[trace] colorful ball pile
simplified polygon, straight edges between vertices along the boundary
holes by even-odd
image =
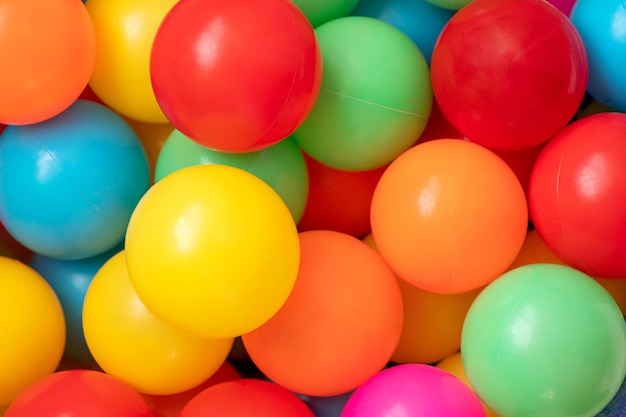
[[[625,414],[626,338],[626,76],[619,58],[626,29],[622,0],[553,0],[5,0],[0,13],[0,161],[0,417],[407,417],[532,417],[536,416],[615,417]]]

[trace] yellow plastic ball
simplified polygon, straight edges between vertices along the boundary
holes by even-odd
[[[96,36],[96,63],[89,84],[96,95],[107,105],[120,114],[129,118],[149,123],[165,123],[167,120],[156,100],[151,84],[149,64],[151,47],[160,23],[178,0],[90,0],[85,4],[92,20]]]
[[[175,394],[195,387],[213,375],[226,360],[234,339],[206,339],[188,334],[160,320],[147,310],[138,297],[130,281],[123,250],[106,262],[96,274],[87,291],[83,309],[83,328],[88,347],[99,366],[107,373],[127,383],[141,393],[159,395]]]
[[[137,206],[128,225],[126,240],[126,253],[131,280],[140,298],[149,310],[162,319],[183,330],[201,337],[214,338],[235,337],[253,330],[263,324],[281,308],[293,288],[297,276],[300,256],[297,228],[287,206],[273,189],[257,177],[241,169],[222,165],[199,165],[178,170],[162,179],[147,192]]]
[[[46,281],[37,272],[27,265],[16,260],[0,256],[0,406],[9,404],[18,394],[28,386],[43,377],[54,372],[60,362],[65,345],[66,329],[63,311],[55,293]]]

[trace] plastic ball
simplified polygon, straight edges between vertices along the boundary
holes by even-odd
[[[95,37],[92,22],[82,3],[73,0],[57,1],[19,0],[4,3],[0,11],[0,19],[3,23],[0,29],[0,55],[5,58],[0,71],[0,122],[12,125],[20,125],[37,123],[55,116],[67,109],[79,96],[87,84],[93,70],[96,54]]]
[[[154,413],[156,417],[177,417],[182,409],[186,406],[189,401],[206,389],[219,383],[234,380],[240,379],[241,375],[233,365],[226,360],[215,373],[206,381],[191,389],[180,393],[169,395],[153,395],[143,394],[144,398]]]
[[[375,374],[387,364],[398,342],[402,328],[402,298],[395,276],[377,252],[358,239],[339,232],[319,230],[300,233],[301,260],[299,273],[294,289],[282,308],[262,326],[242,336],[243,343],[254,364],[271,380],[292,391],[309,396],[332,396],[351,391]]]
[[[403,314],[403,327],[399,342],[391,358],[393,363],[418,363],[433,364],[452,354],[460,349],[462,328],[465,317],[469,308],[481,289],[459,294],[439,294],[426,291],[420,289],[402,279],[398,278],[398,283],[402,294]],[[375,249],[377,249],[371,232],[362,240]]]
[[[345,233],[360,238],[366,235],[370,230],[370,207],[373,194],[379,180],[385,170],[386,166],[372,170],[358,172],[337,170],[318,162],[304,153],[309,180],[309,191],[305,208],[298,226],[299,231],[320,230],[331,230]]]
[[[623,37],[623,2],[616,0],[607,0],[600,2],[592,0],[578,0],[574,5],[570,15],[570,19],[580,35],[588,56],[589,77],[587,91],[598,101],[618,111],[626,111],[626,78],[623,73],[623,61],[622,57],[626,52],[626,44]]]
[[[463,365],[461,352],[456,352],[436,364],[436,367],[445,371],[455,376],[461,380],[465,383],[471,388],[471,384],[468,379]],[[487,406],[483,404],[487,417],[497,417],[497,415]]]
[[[626,115],[619,113],[602,113],[581,119],[571,124],[547,144],[536,161],[530,180],[529,203],[534,225],[542,239],[555,254],[569,265],[590,275],[608,278],[626,278],[626,223],[624,219],[623,203],[626,198],[626,184],[623,180],[626,175]]]
[[[301,148],[309,155],[321,163],[340,170],[359,171],[371,170],[388,164],[396,157],[415,143],[426,125],[432,107],[432,94],[428,66],[421,52],[408,36],[392,25],[377,19],[358,16],[350,16],[333,20],[320,26],[316,30],[324,64],[324,74],[321,91],[310,114],[294,134]]]
[[[299,244],[296,226],[286,205],[271,187],[255,176],[238,168],[222,165],[197,165],[179,170],[163,178],[146,193],[135,210],[128,226],[126,237],[126,254],[131,280],[140,299],[153,314],[172,325],[195,335],[208,338],[225,338],[237,336],[250,331],[264,323],[280,309],[292,290],[298,273],[299,257]]]
[[[619,390],[607,406],[599,413],[594,417],[621,417],[626,409],[626,380],[624,380]]]
[[[35,253],[28,265],[39,273],[51,287],[60,301],[66,323],[66,339],[64,353],[64,357],[88,365],[96,365],[85,340],[82,322],[84,300],[88,288],[94,276],[106,261],[123,248],[119,246],[111,250],[93,257],[77,260],[62,260],[51,258]]]
[[[94,277],[85,296],[83,312],[83,323],[86,342],[98,365],[107,373],[127,383],[141,393],[164,395],[179,393],[190,389],[200,384],[216,372],[225,360],[232,345],[232,339],[206,339],[188,334],[162,321],[149,312],[138,297],[129,278],[124,252],[120,252],[107,261]]]
[[[97,51],[95,65],[89,84],[98,97],[108,106],[120,114],[129,118],[149,123],[164,123],[168,121],[156,100],[150,78],[150,51],[158,28],[166,15],[178,0],[144,0],[131,2],[122,0],[91,0],[85,4],[94,26]]]
[[[210,148],[225,152],[250,152],[259,150],[278,142],[293,133],[311,110],[319,91],[321,80],[321,56],[314,31],[304,14],[290,0],[186,0],[176,4],[161,23],[153,42],[150,61],[151,80],[157,101],[166,116],[175,127],[187,136]]]
[[[455,11],[459,10],[475,0],[424,0],[438,7]]]
[[[2,327],[2,342],[0,349],[0,406],[8,404],[25,388],[39,379],[53,372],[59,363],[63,352],[66,334],[66,328],[62,308],[53,290],[37,272],[22,262],[0,256],[0,320]]]
[[[150,168],[151,184],[153,184],[155,179],[155,174],[157,161],[162,148],[169,135],[174,131],[174,127],[168,123],[158,124],[141,122],[130,119],[126,119],[126,120],[139,138],[142,144],[147,156]]]
[[[149,186],[149,172],[147,160],[139,139],[123,119],[105,106],[86,100],[79,100],[60,115],[39,124],[7,127],[0,137],[0,220],[15,239],[34,252],[50,257],[62,259],[79,259],[94,256],[113,248],[123,240],[126,227],[134,207]]]
[[[313,413],[302,400],[292,393],[279,385],[263,380],[247,378],[220,383],[208,388],[196,396],[183,409],[177,417],[245,417],[249,416],[262,417],[315,417]]]
[[[7,410],[4,417],[48,417],[71,416],[106,417],[114,416],[119,417],[155,417],[142,397],[128,385],[112,376],[101,372],[89,370],[66,370],[49,375],[37,381],[20,393]]]
[[[607,291],[586,274],[566,266],[545,264],[535,264],[520,267],[504,274],[485,289],[475,301],[468,313],[463,331],[461,352],[467,375],[473,387],[486,404],[500,415],[509,416],[564,415],[593,417],[606,406],[618,390],[626,372],[626,325],[620,310]]]
[[[186,136],[178,130],[174,130],[169,136],[163,146],[157,160],[155,175],[156,181],[177,170],[189,166],[203,164],[219,164],[233,166],[244,170],[258,177],[272,187],[283,200],[288,207],[296,223],[300,221],[306,205],[308,193],[308,176],[306,164],[302,153],[295,142],[291,137],[259,151],[242,153],[226,153],[212,150],[197,143]]]
[[[477,144],[454,139],[442,139],[419,144],[396,159],[383,174],[373,195],[371,210],[372,235],[381,254],[400,278],[421,289],[435,293],[457,294],[471,291],[484,286],[504,272],[519,252],[526,234],[528,213],[524,192],[517,178],[508,165],[492,152]]]
[[[293,0],[294,3],[302,10],[314,28],[326,22],[342,17],[346,16],[359,4],[359,0]]]
[[[376,18],[395,26],[408,36],[416,44],[426,60],[430,64],[432,52],[437,39],[444,26],[452,16],[453,12],[431,4],[424,0],[361,0],[353,11],[351,15]]]
[[[480,401],[474,392],[458,378],[434,366],[418,364],[405,364],[396,366],[383,370],[371,378],[357,389],[349,399],[340,417],[382,417],[399,415],[443,417],[461,416],[472,417],[485,417],[485,412]]]
[[[433,52],[431,67],[433,91],[444,114],[458,130],[473,141],[489,148],[511,150],[529,148],[544,142],[563,128],[575,115],[584,97],[588,75],[586,54],[580,37],[572,24],[566,16],[544,0],[515,0],[503,2],[499,0],[474,0],[451,18],[441,33]]]

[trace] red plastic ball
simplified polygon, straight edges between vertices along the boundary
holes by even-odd
[[[183,409],[177,417],[247,417],[251,416],[260,417],[316,417],[304,401],[288,390],[274,383],[257,379],[238,379],[217,384],[208,388],[196,396]]]
[[[4,417],[52,417],[69,416],[92,417],[154,417],[153,413],[141,396],[127,384],[103,372],[88,370],[68,370],[54,373],[39,380],[24,390],[11,404],[7,410]]]
[[[225,152],[249,152],[262,149],[278,142],[294,132],[311,110],[321,86],[321,55],[315,34],[305,15],[290,0],[185,0],[176,4],[164,19],[155,36],[150,59],[150,74],[157,102],[170,122],[185,135],[212,149]]]
[[[335,169],[323,164],[304,154],[309,178],[309,190],[307,202],[303,215],[298,225],[298,231],[323,230],[330,230],[345,233],[359,238],[365,236],[370,230],[370,207],[373,194],[377,184],[387,166],[367,171],[345,171]]]
[[[529,148],[544,142],[562,129],[574,116],[582,102],[588,77],[587,60],[583,44],[574,26],[565,15],[544,0],[475,0],[455,14],[444,28],[434,48],[431,64],[433,91],[443,113],[458,130],[473,141],[489,148],[511,150]]]
[[[530,178],[529,197],[530,211],[536,230],[549,248],[567,264],[590,275],[608,278],[626,278],[626,226],[624,206],[626,199],[626,113],[600,113],[576,121],[550,140],[537,159]]]

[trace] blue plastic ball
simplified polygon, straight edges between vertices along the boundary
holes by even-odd
[[[54,291],[62,307],[66,323],[66,343],[63,357],[88,365],[97,365],[88,348],[84,335],[82,323],[82,313],[85,296],[90,284],[98,270],[115,254],[123,249],[123,245],[118,245],[114,249],[93,257],[77,260],[62,260],[48,257],[35,253],[28,264],[45,279]]]
[[[357,16],[362,16],[376,18],[392,25],[406,34],[419,48],[429,65],[434,46],[444,26],[453,15],[454,11],[438,7],[423,0],[361,0],[351,14]]]
[[[580,35],[587,53],[589,69],[589,77],[587,91],[599,102],[615,110],[626,111],[626,61],[626,11],[623,0],[578,0],[573,7],[570,18]]]
[[[149,187],[150,175],[147,157],[139,139],[125,120],[103,105],[85,100],[79,100],[58,116],[37,124],[7,127],[0,137],[0,221],[15,239],[33,252],[57,259],[81,259],[97,255],[111,249],[123,240],[128,222],[137,203]]]

